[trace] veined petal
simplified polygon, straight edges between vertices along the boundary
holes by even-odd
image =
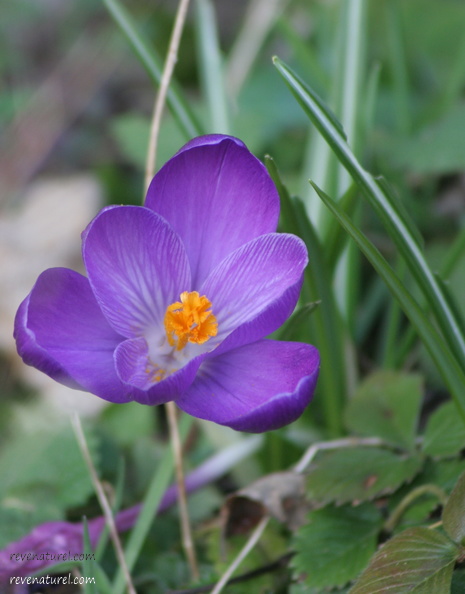
[[[278,328],[292,312],[297,302],[301,286],[304,269],[308,261],[307,251],[303,242],[295,236],[286,234],[267,234],[259,237],[240,247],[221,262],[207,279],[201,289],[201,294],[205,294],[212,303],[212,311],[218,321],[218,333],[210,342],[212,346],[224,341],[217,352],[233,348],[245,343],[255,342]],[[236,329],[238,334],[231,335]]]
[[[40,275],[30,294],[25,300],[18,311],[15,322],[15,335],[18,351],[24,362],[37,368],[56,380],[70,387],[84,389],[112,402],[124,402],[129,400],[127,395],[128,391],[116,375],[113,359],[113,353],[118,343],[124,339],[112,329],[103,315],[93,294],[87,279],[74,271],[62,268],[48,269]]]
[[[167,306],[179,299],[180,292],[190,288],[190,270],[185,250],[178,236],[163,218],[146,208],[134,206],[122,206],[105,209],[94,219],[83,236],[83,256],[92,289],[106,318],[116,331],[128,338],[140,336],[150,327],[163,331],[163,320]]]
[[[155,405],[165,403],[171,400],[176,400],[181,393],[188,389],[194,380],[197,371],[205,355],[194,358],[176,370],[168,367],[164,367],[161,360],[151,361],[148,345],[144,338],[134,338],[122,342],[115,351],[115,362],[118,376],[130,392],[132,399],[142,404]]]
[[[281,342],[270,340],[261,340],[241,347],[214,358],[204,361],[193,384],[177,401],[178,406],[186,412],[196,417],[209,420],[238,430],[258,433],[279,428],[297,419],[302,413],[312,398],[319,371],[319,354],[315,347],[301,343]]]
[[[219,135],[212,135],[194,139],[186,145],[159,170],[149,187],[145,205],[165,218],[179,235],[185,245],[191,266],[193,285],[200,286],[212,269],[231,252],[243,244],[260,235],[276,231],[279,213],[279,199],[276,189],[263,164],[251,154],[242,142],[235,138]]]

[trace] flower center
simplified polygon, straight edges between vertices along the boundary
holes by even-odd
[[[169,305],[165,314],[164,322],[167,339],[171,347],[175,346],[178,351],[184,348],[188,342],[198,344],[203,344],[212,337],[217,335],[217,320],[211,310],[212,305],[206,296],[200,296],[197,291],[188,292],[184,291],[180,296],[181,301]]]

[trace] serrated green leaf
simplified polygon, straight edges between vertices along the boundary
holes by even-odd
[[[404,594],[412,592],[416,594],[449,594],[453,568],[459,550],[453,542],[445,536],[428,528],[416,527],[405,531],[396,536],[383,545],[373,558],[369,566],[362,574],[350,592],[350,594]]]
[[[431,415],[427,423],[423,443],[423,451],[430,456],[448,456],[456,454],[465,447],[465,425],[460,417],[457,416],[456,408],[453,402],[448,402],[442,406]]]
[[[459,478],[453,490],[450,495],[446,505],[443,511],[442,519],[444,529],[450,537],[451,539],[460,544],[465,544],[465,471]]]
[[[382,524],[381,514],[373,504],[364,504],[356,507],[346,506],[337,508],[330,506],[310,512],[308,516],[308,523],[297,532],[294,539],[294,546],[296,554],[292,559],[292,563],[296,577],[302,575],[306,585],[313,588],[324,588],[341,587],[353,580],[366,565],[376,548],[377,537]]]
[[[357,434],[367,436],[374,435],[410,450],[414,448],[420,406],[422,398],[422,380],[420,376],[384,370],[372,374],[361,384],[347,406],[345,419],[348,429]]]
[[[355,447],[343,449],[330,453],[323,454],[310,469],[307,479],[307,493],[310,498],[319,502],[328,503],[333,502],[337,504],[366,501],[394,491],[403,483],[412,480],[421,468],[423,460],[417,456],[398,455],[386,450],[366,447]]]

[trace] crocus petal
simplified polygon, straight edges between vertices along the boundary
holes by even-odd
[[[128,400],[126,388],[117,377],[113,360],[113,352],[122,338],[110,326],[98,306],[87,279],[74,271],[62,268],[47,270],[40,275],[31,292],[18,311],[15,322],[15,335],[18,351],[26,363],[39,369],[54,379],[71,387],[86,390],[113,402],[124,402]]]
[[[167,306],[178,300],[181,292],[190,289],[190,274],[188,260],[180,239],[167,223],[158,215],[146,208],[133,206],[122,206],[105,209],[94,219],[83,236],[83,255],[91,286],[105,316],[116,331],[128,338],[139,336],[148,328],[156,329],[163,334],[163,320]]]
[[[317,349],[310,345],[269,340],[262,340],[228,352],[218,357],[204,361],[192,386],[177,401],[178,406],[186,412],[194,416],[228,426],[236,430],[258,433],[279,428],[297,419],[311,400],[318,376],[319,364],[319,357]]]
[[[163,216],[180,236],[186,248],[191,267],[193,284],[198,287],[213,268],[231,252],[241,245],[260,235],[276,231],[279,213],[279,196],[263,164],[254,157],[240,140],[228,136],[212,135],[195,139],[186,145],[160,169],[149,187],[145,205]]]
[[[150,359],[148,346],[144,338],[134,338],[122,342],[115,351],[115,362],[118,376],[130,391],[132,399],[142,404],[153,405],[161,404],[177,398],[179,394],[188,389],[194,380],[197,371],[206,354],[194,358],[177,370],[168,369],[162,370],[170,374],[164,379],[157,379],[157,373],[153,371],[153,363]]]
[[[308,260],[305,244],[296,236],[284,234],[268,234],[257,238],[242,246],[222,261],[209,276],[201,289],[201,293],[206,295],[212,304],[212,310],[218,322],[218,335],[210,341],[212,345],[225,341],[216,354],[244,343],[250,343],[262,338],[276,329],[286,320],[296,305],[301,286],[303,272]],[[223,340],[240,327],[244,327],[232,340]]]

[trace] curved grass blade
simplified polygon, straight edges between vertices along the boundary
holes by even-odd
[[[157,86],[160,82],[162,71],[162,62],[157,56],[155,51],[147,42],[137,30],[137,28],[132,18],[123,5],[117,0],[103,0],[104,3],[111,15],[126,37],[130,45],[151,78]],[[187,140],[204,133],[202,128],[187,104],[182,97],[180,91],[176,88],[176,84],[172,81],[168,90],[167,97],[167,103],[181,130],[185,135]]]
[[[359,229],[355,227],[351,221],[341,209],[338,204],[314,184],[312,184],[318,194],[325,204],[356,243],[378,273],[383,279],[422,339],[451,393],[460,413],[465,421],[465,375],[450,351],[444,340],[407,289],[381,254]]]
[[[312,315],[309,321],[312,325],[314,340],[320,350],[321,358],[321,366],[319,383],[322,395],[322,404],[327,427],[330,435],[335,436],[342,434],[342,411],[346,388],[345,379],[344,338],[328,272],[328,267],[323,255],[323,250],[316,233],[307,217],[303,203],[297,200],[292,200],[280,179],[275,163],[270,157],[266,157],[265,162],[269,173],[276,185],[281,198],[282,212],[286,230],[300,236],[306,244],[309,253],[310,265],[305,272],[303,291],[303,299],[307,302],[321,300],[321,304]]]
[[[284,63],[276,57],[272,61],[299,103],[355,181],[361,188],[365,196],[383,222],[389,235],[404,258],[426,299],[450,348],[464,371],[465,369],[465,337],[439,285],[423,255],[421,237],[401,202],[396,199],[383,180],[376,179],[361,166],[350,149],[341,130],[340,125],[336,125],[334,116],[329,109],[303,81]]]
[[[375,247],[352,222],[333,200],[317,186],[312,184],[319,196],[363,252],[373,267],[386,284],[416,329],[437,367],[445,383],[448,387],[463,418],[465,421],[465,375],[452,355],[442,337],[427,317],[411,294],[380,253]]]

